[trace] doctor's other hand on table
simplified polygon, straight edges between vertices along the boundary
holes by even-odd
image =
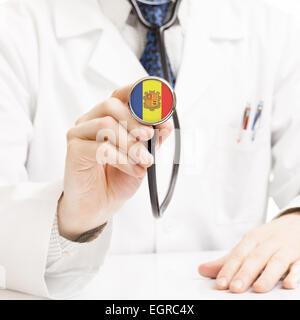
[[[0,263],[5,277],[0,286],[38,296],[64,298],[75,294],[89,283],[101,268],[107,255],[122,254],[172,253],[223,250],[229,252],[225,257],[199,266],[200,275],[216,279],[216,289],[240,293],[252,287],[255,292],[269,292],[284,276],[283,289],[295,289],[300,283],[300,109],[300,32],[291,17],[261,0],[181,0],[175,24],[164,33],[168,62],[164,69],[160,59],[158,38],[140,23],[129,0],[10,0],[0,5]],[[155,220],[152,215],[146,173],[155,160],[146,147],[154,135],[154,128],[137,121],[132,115],[128,106],[128,98],[133,83],[149,75],[161,77],[166,67],[177,98],[177,112],[181,123],[182,154],[178,179],[174,194],[167,211],[161,219]],[[158,136],[156,160],[160,200],[169,181],[175,131],[170,120],[156,127]],[[161,25],[170,14],[173,1],[136,1],[144,16],[150,24]],[[271,195],[280,209],[273,221],[266,223],[267,202]]]

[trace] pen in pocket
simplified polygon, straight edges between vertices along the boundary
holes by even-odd
[[[261,118],[262,112],[264,106],[264,102],[262,100],[257,107],[257,109],[253,120],[252,129],[252,141],[254,141],[256,136],[257,129],[258,129]]]
[[[245,108],[243,116],[242,123],[238,139],[237,138],[237,143],[240,143],[242,139],[243,131],[246,131],[248,127],[249,120],[251,111],[251,105],[248,103]]]

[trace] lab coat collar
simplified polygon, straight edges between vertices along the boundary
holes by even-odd
[[[98,0],[53,0],[53,6],[54,22],[56,34],[57,38],[67,38],[84,34],[91,31],[103,29],[104,25],[104,19],[100,18],[103,16],[99,5]]]
[[[219,71],[222,60],[216,43],[220,40],[239,40],[243,38],[240,16],[241,10],[235,0],[183,0],[179,15],[183,19],[188,18],[184,22],[183,30],[186,34],[183,62],[177,80],[176,90],[178,89],[179,96],[185,97],[185,102],[203,93]],[[102,77],[106,78],[115,86],[120,86],[130,83],[143,76],[148,75],[139,60],[130,49],[121,35],[101,10],[98,0],[54,0],[55,26],[58,38],[64,38],[82,35],[89,32],[97,30],[102,31],[88,64],[88,67]],[[194,78],[196,65],[199,70]],[[119,52],[115,51],[116,46]]]
[[[105,17],[100,7],[98,0],[53,0],[53,5],[54,21],[57,38],[66,38],[76,36],[105,28],[107,17]],[[192,10],[193,4],[199,4],[204,8],[210,6],[212,17],[210,25],[206,25],[210,30],[211,38],[222,40],[238,40],[243,38],[242,17],[242,11],[238,0],[183,0],[179,13],[178,19],[184,30],[187,28],[189,21],[189,16]],[[124,23],[129,15],[130,9],[130,4],[125,0],[117,0],[125,2],[122,5],[122,16],[119,24]]]
[[[115,0],[111,1],[103,0],[97,0],[100,2],[100,6],[103,12],[113,23],[119,30],[122,30],[126,23],[132,10],[132,6],[128,0]],[[190,0],[184,0],[182,4],[178,13],[178,21],[180,25],[184,28],[187,26],[189,13],[188,9],[190,5]]]
[[[98,0],[102,11],[111,21],[119,30],[122,30],[125,26],[130,14],[132,10],[132,7],[128,0],[109,0],[111,1],[103,0]]]
[[[53,0],[53,9],[55,29],[57,38],[66,38],[76,36],[97,30],[101,30],[106,26],[105,21],[107,18],[102,10],[98,0]],[[115,0],[104,4],[109,12],[113,8],[119,8],[117,18],[112,21],[117,28],[121,29],[125,23],[131,11],[131,4],[126,0]],[[189,5],[192,0],[183,0],[178,16],[179,23],[180,23],[184,29],[188,23]]]

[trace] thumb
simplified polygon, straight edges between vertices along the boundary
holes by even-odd
[[[117,98],[118,99],[124,103],[127,103],[129,94],[132,88],[132,85],[127,85],[129,86],[125,86],[118,89],[113,92],[112,95],[113,98]]]
[[[225,256],[220,258],[214,261],[208,262],[200,265],[198,269],[199,274],[205,277],[212,278],[216,278],[219,272],[223,266],[226,260],[227,256],[227,255]]]

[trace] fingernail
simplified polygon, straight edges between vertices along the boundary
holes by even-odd
[[[300,279],[295,279],[295,278],[289,281],[289,287],[293,289],[295,289],[299,287],[300,283]]]
[[[223,277],[224,278],[220,278],[216,280],[216,283],[218,287],[226,287],[228,283],[227,279]]]
[[[239,280],[235,280],[231,283],[231,287],[234,289],[235,289],[239,290],[242,289],[244,284],[243,285],[243,281]]]

